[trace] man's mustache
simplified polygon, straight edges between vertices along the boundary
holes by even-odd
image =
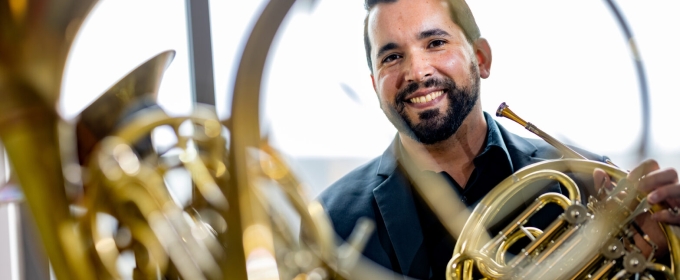
[[[421,88],[442,87],[449,89],[453,89],[456,87],[455,83],[451,80],[448,82],[441,79],[436,78],[432,78],[420,83],[413,82],[409,83],[406,87],[398,92],[395,98],[395,104],[398,104],[402,102],[406,102],[406,97],[411,94],[415,92]]]

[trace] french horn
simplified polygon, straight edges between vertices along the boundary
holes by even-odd
[[[635,222],[635,218],[642,214],[660,210],[658,205],[651,206],[646,199],[646,195],[638,190],[635,183],[627,178],[628,172],[620,169],[610,162],[604,163],[589,160],[532,124],[523,120],[503,103],[497,109],[497,116],[511,119],[558,149],[563,155],[563,159],[546,161],[525,167],[503,181],[487,194],[475,208],[466,223],[458,240],[447,269],[447,279],[471,279],[479,273],[489,279],[627,279],[633,277],[637,279],[654,279],[654,275],[675,279],[680,275],[679,268],[678,237],[670,225],[660,224],[668,244],[671,262],[667,265],[654,261],[654,251],[657,247]],[[487,238],[487,228],[502,215],[500,209],[515,204],[513,198],[530,187],[532,183],[543,180],[557,181],[567,190],[567,194],[553,193],[542,194],[492,238]],[[565,172],[592,174],[596,168],[603,170],[618,184],[602,196],[590,195],[586,204],[580,204],[583,200],[579,186]],[[543,230],[525,225],[532,216],[548,204],[555,204],[563,209],[563,213]],[[643,255],[633,239],[634,234],[640,234],[653,250],[648,257]],[[506,259],[510,248],[522,238],[530,239],[529,244],[510,259]]]

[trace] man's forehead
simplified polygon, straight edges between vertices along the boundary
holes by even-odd
[[[367,20],[367,28],[370,41],[375,44],[376,35],[383,37],[392,35],[415,36],[424,30],[431,28],[442,28],[444,24],[449,25],[457,25],[450,19],[448,2],[444,0],[399,0],[392,3],[380,3],[373,7],[369,12]],[[397,23],[407,23],[405,24],[395,24]]]

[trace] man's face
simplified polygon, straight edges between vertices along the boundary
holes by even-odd
[[[399,131],[424,144],[433,144],[447,139],[454,134],[477,103],[479,92],[479,71],[472,47],[459,27],[451,20],[446,1],[436,0],[400,0],[395,3],[377,4],[370,12],[368,20],[368,33],[372,48],[371,53],[373,68],[373,84],[380,101],[381,107],[389,119]]]

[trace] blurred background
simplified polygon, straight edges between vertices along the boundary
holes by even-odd
[[[605,1],[468,0],[482,33],[490,42],[493,52],[493,62],[490,78],[482,81],[482,104],[486,111],[493,112],[501,102],[506,101],[515,112],[565,142],[612,158],[614,162],[629,170],[641,160],[636,151],[640,143],[642,127],[640,87],[628,43]],[[350,170],[381,154],[397,132],[383,115],[371,85],[363,47],[363,1],[330,0],[298,1],[280,30],[270,55],[262,87],[262,128],[305,184],[310,199]],[[193,108],[186,0],[101,0],[86,20],[74,44],[66,67],[59,110],[64,119],[71,121],[104,91],[139,64],[160,52],[169,49],[178,51],[174,61],[166,72],[159,93],[159,104],[171,114],[186,114]],[[657,159],[663,167],[680,168],[680,142],[676,131],[680,118],[676,113],[680,90],[676,83],[680,73],[680,40],[678,36],[680,1],[672,0],[640,1],[621,0],[617,2],[635,37],[646,74],[651,104],[651,118],[649,152],[645,157]],[[235,1],[210,0],[209,8],[216,108],[221,119],[230,117],[231,94],[240,56],[251,29],[268,0]],[[0,207],[0,252],[19,237],[12,235],[16,214],[14,209]],[[523,128],[502,118],[500,123],[513,132],[531,137]],[[0,253],[0,270],[17,265]],[[4,181],[7,165],[0,160],[0,179]]]
[[[546,1],[534,0],[510,1],[468,0],[483,34],[490,42],[493,53],[492,75],[483,81],[481,98],[486,111],[493,112],[503,100],[522,116],[563,141],[610,157],[625,168],[632,168],[639,160],[636,153],[642,131],[639,83],[628,43],[605,1]],[[308,184],[310,198],[351,169],[382,153],[394,136],[395,130],[383,115],[371,85],[363,47],[363,1],[307,0],[298,2],[280,30],[270,55],[263,85],[262,116],[263,134],[267,134]],[[192,109],[185,0],[102,0],[86,20],[74,44],[66,69],[60,109],[65,119],[72,119],[106,89],[141,62],[166,49],[176,49],[177,55],[164,77],[159,94],[159,104],[171,114],[184,114]],[[680,2],[672,0],[646,1],[621,0],[616,2],[626,18],[637,43],[645,68],[651,100],[650,157],[659,160],[663,166],[680,167],[680,141],[676,139],[678,119],[676,101],[680,88],[675,83],[680,73],[680,38],[675,35],[680,21],[675,15],[680,9]],[[230,117],[231,93],[240,56],[250,30],[267,2],[263,0],[241,1],[209,0],[216,108],[221,118]],[[525,136],[531,136],[514,123],[501,119],[506,128]]]

